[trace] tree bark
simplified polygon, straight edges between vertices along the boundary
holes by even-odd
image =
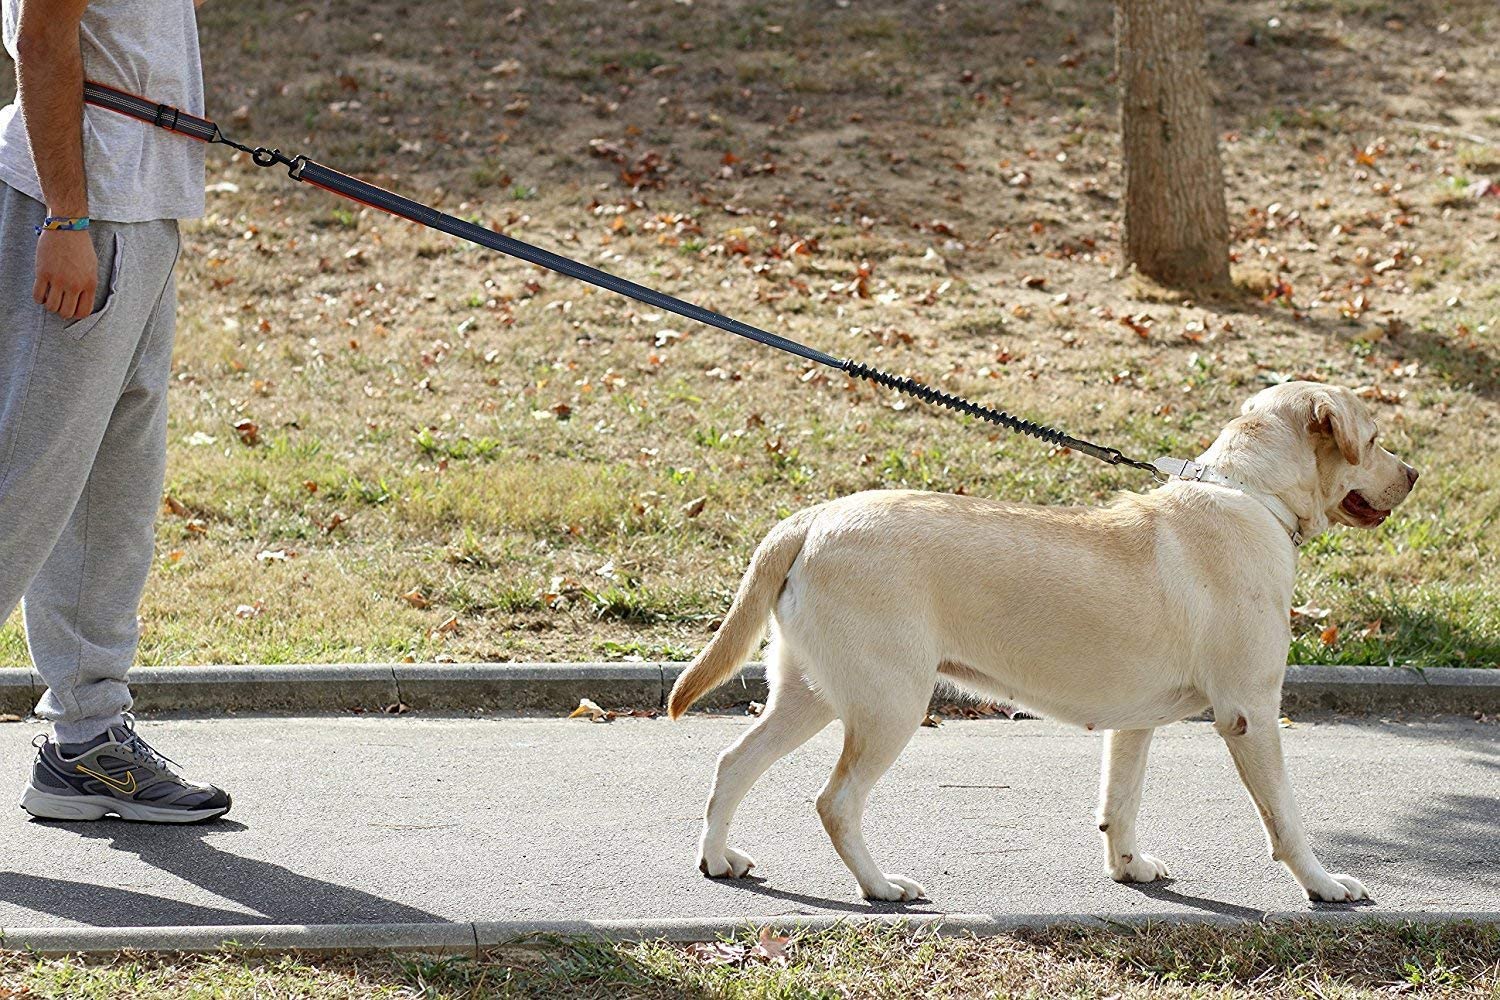
[[[1122,93],[1122,123],[1125,176],[1125,258],[1142,273],[1169,287],[1197,288],[1228,285],[1228,225],[1224,182],[1215,126],[1204,28],[1198,0],[1116,0],[1117,67]]]

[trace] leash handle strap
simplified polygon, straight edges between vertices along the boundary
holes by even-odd
[[[1065,448],[1076,450],[1109,464],[1131,466],[1165,479],[1154,466],[1125,457],[1120,451],[1075,438],[1060,431],[919,383],[915,380],[835,356],[629,280],[456,217],[301,156],[288,157],[278,149],[250,147],[226,138],[214,122],[118,89],[86,81],[83,99],[88,103],[203,142],[224,144],[249,154],[258,166],[285,165],[293,178],[376,209],[670,312],[914,397]]]
[[[84,86],[84,101],[91,104],[203,142],[218,142],[223,138],[216,124],[207,119],[191,115],[172,106],[157,103],[140,96],[92,82],[86,82]]]

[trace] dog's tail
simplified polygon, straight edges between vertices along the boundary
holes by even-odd
[[[765,634],[765,626],[791,567],[802,549],[807,532],[818,509],[814,507],[800,511],[776,525],[757,548],[724,621],[711,640],[676,681],[668,699],[668,714],[676,720],[705,694],[726,681],[737,672]]]

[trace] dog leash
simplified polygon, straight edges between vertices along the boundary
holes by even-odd
[[[250,147],[228,138],[213,121],[95,82],[84,83],[84,102],[208,144],[223,144],[245,153],[260,167],[286,166],[290,177],[370,207],[658,308],[883,386],[893,390],[1061,447],[1075,450],[1111,465],[1123,465],[1148,472],[1160,483],[1175,475],[1158,462],[1181,464],[1182,460],[1162,459],[1153,464],[1129,458],[1118,449],[1102,446],[1049,427],[850,359],[843,359],[750,325],[689,302],[450,215],[331,168],[302,155],[288,156],[276,148]]]

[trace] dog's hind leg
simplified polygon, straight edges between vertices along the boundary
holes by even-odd
[[[929,678],[926,691],[907,707],[892,699],[889,689],[881,699],[888,709],[883,713],[869,711],[872,706],[848,706],[853,710],[842,714],[845,729],[843,750],[833,772],[817,800],[817,810],[834,847],[854,875],[864,899],[904,901],[925,898],[925,890],[916,881],[882,872],[874,860],[863,837],[862,820],[867,798],[874,785],[905,748],[924,715],[932,684]],[[893,668],[884,679],[891,687],[905,687],[892,683],[902,668]]]
[[[1098,823],[1105,845],[1107,871],[1117,882],[1150,882],[1170,874],[1166,866],[1158,859],[1139,850],[1136,841],[1136,824],[1149,748],[1154,729],[1109,731],[1105,737]]]
[[[1225,741],[1244,784],[1261,815],[1269,843],[1272,858],[1283,863],[1312,900],[1346,902],[1367,898],[1365,887],[1349,875],[1328,873],[1314,854],[1304,830],[1283,759],[1279,729],[1279,689],[1263,694],[1241,700],[1216,694],[1213,698],[1216,728]]]
[[[699,868],[709,877],[742,877],[756,864],[751,858],[727,845],[728,829],[738,805],[757,779],[777,760],[804,744],[832,721],[833,711],[806,683],[783,645],[776,643],[770,651],[770,696],[761,717],[739,740],[720,755],[713,787],[708,800],[700,846]]]

